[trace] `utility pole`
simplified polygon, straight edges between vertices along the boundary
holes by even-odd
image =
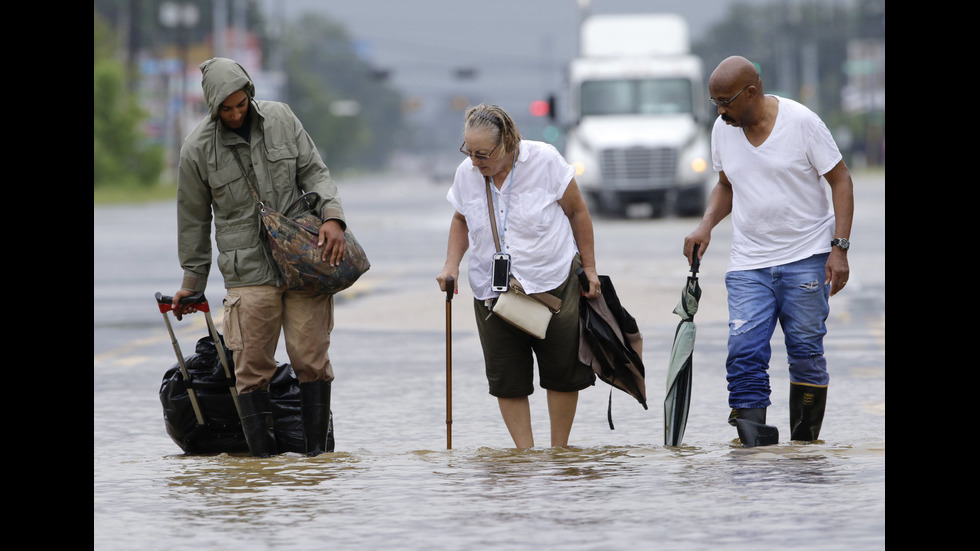
[[[176,42],[179,60],[178,67],[179,74],[177,81],[178,92],[170,100],[171,108],[169,112],[175,131],[175,146],[172,153],[173,166],[176,167],[180,149],[184,136],[183,120],[186,112],[188,49],[188,31],[198,24],[199,14],[197,6],[189,2],[175,2],[167,1],[160,4],[159,17],[162,26],[169,28],[176,29]]]

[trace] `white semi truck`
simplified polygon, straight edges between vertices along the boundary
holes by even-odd
[[[622,216],[633,203],[649,204],[655,217],[671,211],[683,216],[700,215],[703,211],[709,186],[717,175],[711,170],[708,129],[705,119],[708,115],[701,59],[690,52],[688,24],[682,17],[672,14],[591,15],[583,21],[580,31],[580,56],[571,62],[568,70],[570,123],[567,128],[565,158],[577,168],[576,181],[597,212]]]

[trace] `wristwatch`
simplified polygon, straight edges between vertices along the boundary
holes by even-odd
[[[846,251],[849,249],[850,243],[847,238],[836,238],[831,241],[831,246],[838,246],[842,251]]]

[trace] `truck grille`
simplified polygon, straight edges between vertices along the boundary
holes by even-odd
[[[670,187],[674,185],[677,151],[672,148],[653,148],[633,147],[621,149],[604,149],[600,155],[600,169],[604,186],[619,189],[645,189]]]

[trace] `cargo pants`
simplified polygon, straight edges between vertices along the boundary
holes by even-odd
[[[335,378],[328,353],[333,322],[333,295],[328,295],[289,290],[285,287],[264,285],[229,288],[224,299],[224,332],[225,344],[232,352],[239,394],[268,389],[269,384],[278,366],[275,355],[281,332],[284,336],[286,349],[290,363],[300,383],[322,380],[330,382]]]

